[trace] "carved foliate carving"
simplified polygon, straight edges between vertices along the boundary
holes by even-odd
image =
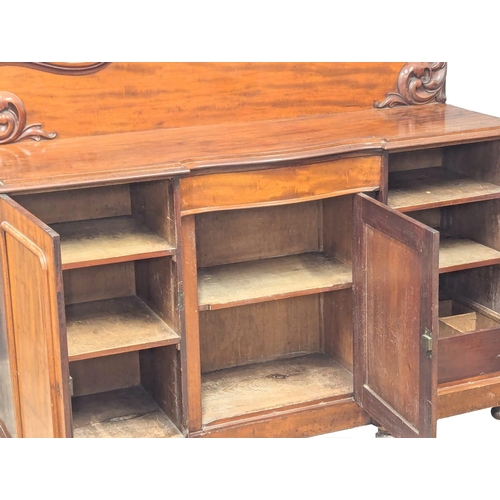
[[[0,144],[6,144],[29,138],[38,141],[42,139],[53,139],[58,135],[54,132],[46,133],[42,128],[42,124],[34,124],[26,126],[26,112],[23,101],[16,95],[9,92],[0,91]]]
[[[401,70],[398,77],[397,86],[397,92],[389,92],[383,102],[375,102],[375,108],[391,108],[396,106],[417,105],[422,105],[434,102],[444,103],[446,101],[445,86],[447,67],[447,62],[408,62]]]
[[[83,63],[51,62],[6,62],[0,64],[1,65],[19,66],[51,73],[70,76],[77,76],[86,75],[98,72],[108,66],[110,62],[88,62]]]

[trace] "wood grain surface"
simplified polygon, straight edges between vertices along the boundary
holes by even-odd
[[[313,354],[286,360],[275,361],[213,372],[203,376],[203,425],[219,420],[300,403],[313,401],[336,396],[344,396],[352,394],[352,374],[323,354]]]
[[[73,414],[74,436],[78,438],[160,438],[183,437],[180,432],[141,387],[127,388],[110,392],[87,396],[83,396],[73,399]]]
[[[87,221],[70,222],[53,225],[53,229],[61,236],[62,265],[64,270],[149,258],[172,255],[175,249],[171,244],[146,226],[142,225],[132,217],[125,216]]]
[[[131,296],[71,305],[66,308],[69,361],[73,361],[102,356],[178,343],[181,338],[142,301],[137,296]]]
[[[163,128],[263,119],[272,119],[370,108],[395,86],[398,74],[404,63],[257,63],[149,63],[119,62],[110,65],[96,73],[79,77],[49,74],[24,68],[4,66],[0,69],[0,89],[20,95],[26,107],[29,123],[42,122],[47,130],[56,131],[61,138]]]
[[[389,175],[389,193],[388,202],[389,206],[402,212],[425,209],[473,201],[477,201],[500,197],[500,185],[462,175],[442,167],[397,172]]]
[[[436,432],[436,417],[435,398],[437,383],[437,342],[433,342],[432,356],[427,356],[425,350],[421,348],[421,337],[424,331],[437,332],[438,288],[438,251],[439,233],[415,221],[364,195],[357,195],[355,199],[354,222],[353,286],[354,298],[354,396],[364,409],[381,425],[393,435],[401,437],[433,437]],[[391,266],[386,264],[390,258]]]
[[[320,253],[303,254],[200,269],[198,273],[199,293],[199,311],[211,310],[253,303],[319,293],[352,287],[352,275],[351,266]]]
[[[197,265],[202,268],[289,255],[321,251],[321,201],[308,202],[258,208],[247,208],[243,210],[229,210],[200,214],[196,217]]]
[[[437,104],[393,109],[356,111],[347,113],[276,120],[188,127],[68,139],[37,143],[22,142],[1,147],[2,168],[0,192],[45,191],[52,189],[89,186],[166,178],[173,175],[243,168],[267,168],[291,161],[326,161],[332,156],[346,153],[379,155],[381,150],[396,151],[414,148],[458,144],[468,141],[488,140],[500,137],[500,119],[446,105]],[[465,175],[474,168],[464,166]]]
[[[320,311],[320,296],[316,294],[272,301],[202,312],[199,314],[201,359],[202,373],[248,364],[268,361],[316,352],[320,351],[322,321]]]
[[[303,405],[298,408],[288,408],[273,410],[269,412],[264,412],[260,415],[236,418],[232,421],[218,424],[204,426],[203,432],[193,433],[191,437],[242,438],[289,438],[308,437],[370,424],[371,420],[369,416],[359,405],[355,403],[352,397],[329,401],[322,401]]]

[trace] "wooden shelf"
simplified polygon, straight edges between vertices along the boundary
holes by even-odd
[[[93,395],[77,397],[72,399],[74,438],[127,438],[131,437],[146,438],[160,438],[183,437],[181,433],[144,390],[140,387],[132,387]]]
[[[304,254],[204,268],[198,270],[199,301],[199,310],[210,310],[297,296],[313,294],[352,287],[352,273],[351,266],[321,253],[308,253]]]
[[[178,343],[180,338],[172,329],[143,302],[136,296],[125,297],[71,305],[66,308],[69,360],[73,361],[174,344]]]
[[[388,203],[391,208],[404,212],[457,204],[474,201],[486,200],[500,197],[500,186],[464,176],[442,167],[429,168],[389,173],[389,188]]]
[[[439,261],[439,273],[450,272],[477,267],[492,265],[500,263],[500,252],[471,240],[464,239],[442,238],[440,242]]]
[[[289,359],[255,364],[222,370],[202,375],[202,390],[203,424],[207,423],[298,404],[336,397],[352,396],[353,389],[352,374],[325,354],[316,353]]]
[[[61,236],[62,266],[64,270],[135,260],[173,255],[175,249],[170,243],[147,227],[141,224],[130,216],[117,217],[55,224],[51,227]]]

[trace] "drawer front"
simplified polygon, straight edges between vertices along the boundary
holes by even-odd
[[[492,329],[492,330],[473,332],[457,336],[450,337],[439,340],[438,355],[438,379],[439,383],[444,383],[496,372],[500,372],[500,329]]]
[[[378,189],[381,183],[382,156],[367,156],[365,157],[345,158],[326,162],[297,166],[282,167],[264,170],[201,175],[181,179],[181,207],[182,215],[187,215],[211,211],[242,208],[246,207],[284,204],[289,202],[313,200],[363,191],[372,191]]]

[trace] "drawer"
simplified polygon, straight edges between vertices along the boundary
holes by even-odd
[[[256,206],[276,205],[300,201],[312,200],[352,193],[379,189],[381,182],[382,156],[366,156],[345,158],[306,165],[289,166],[260,170],[226,173],[218,173],[189,177],[181,179],[181,207],[182,215],[187,215],[205,212]]]
[[[454,301],[445,301],[440,304],[438,365],[438,383],[444,383],[496,372],[500,372],[500,319],[496,318],[498,314],[483,307],[478,311]]]

